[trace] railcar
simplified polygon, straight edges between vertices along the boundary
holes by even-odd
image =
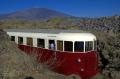
[[[26,52],[28,54],[35,54],[38,62],[41,63],[48,65],[48,67],[52,69],[52,70],[61,74],[68,75],[74,74],[78,75],[83,79],[87,79],[97,74],[98,70],[98,56],[96,48],[96,36],[91,33],[82,32],[79,30],[59,30],[41,29],[32,30],[28,29],[5,29],[5,30],[10,37],[11,39],[11,41],[15,41],[18,45],[18,46],[21,50]]]

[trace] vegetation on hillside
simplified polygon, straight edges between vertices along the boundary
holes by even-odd
[[[17,19],[11,20],[1,20],[0,23],[0,28],[28,28],[26,29],[31,28],[47,28],[54,29],[52,28],[57,29],[80,29],[85,30],[89,30],[93,29],[91,30],[104,31],[108,31],[119,32],[120,30],[120,16],[116,15],[114,16],[108,17],[92,18],[54,18],[46,20],[31,21],[29,20],[15,20]]]

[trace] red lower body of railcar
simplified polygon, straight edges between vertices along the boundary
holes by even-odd
[[[27,46],[23,45],[18,45],[21,50],[27,52],[25,53],[30,54],[35,53],[37,57],[38,62],[46,64],[50,68],[54,71],[55,71],[61,74],[67,75],[74,74],[78,75],[83,79],[87,79],[97,74],[98,70],[98,57],[96,52],[94,51],[89,52],[85,53],[73,53],[67,52],[55,51],[47,49],[40,48]]]

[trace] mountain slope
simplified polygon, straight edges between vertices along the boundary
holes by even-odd
[[[40,19],[44,20],[42,19],[47,19],[59,17],[66,18],[71,17],[73,16],[69,15],[53,10],[52,10],[45,8],[32,8],[30,9],[18,11],[15,12],[2,15],[0,15],[0,19],[16,19],[29,20],[42,20]]]

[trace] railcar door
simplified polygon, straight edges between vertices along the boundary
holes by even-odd
[[[50,39],[49,41],[48,39],[48,45],[50,46],[48,46],[50,50],[52,59],[56,59],[56,54],[57,56],[56,51],[56,43],[54,39]]]

